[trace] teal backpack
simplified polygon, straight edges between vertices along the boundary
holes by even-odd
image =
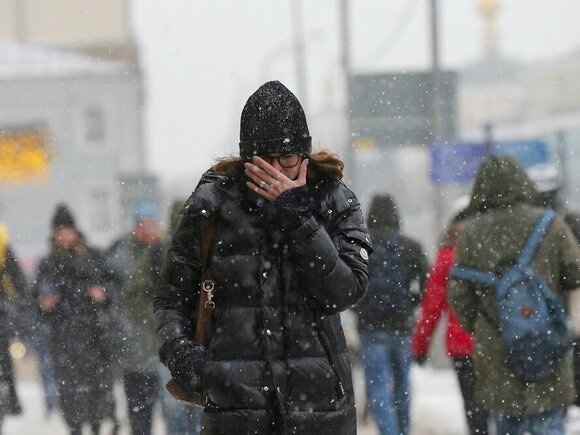
[[[449,274],[453,279],[466,281],[487,286],[495,289],[497,300],[497,322],[484,312],[484,317],[499,331],[506,349],[508,363],[517,376],[527,382],[534,382],[549,377],[571,349],[572,339],[564,306],[558,296],[552,292],[545,279],[530,265],[546,233],[556,216],[554,210],[548,210],[540,219],[531,232],[520,254],[513,265],[500,275],[491,272],[456,265]]]

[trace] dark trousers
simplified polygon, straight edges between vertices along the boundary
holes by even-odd
[[[489,411],[483,408],[479,405],[475,403],[475,374],[471,357],[465,357],[461,358],[454,358],[452,363],[457,374],[464,402],[464,406],[469,429],[471,435],[488,435],[488,419]]]
[[[159,389],[159,383],[158,376],[156,372],[145,373],[141,372],[125,372],[123,378],[124,387],[127,400],[128,414],[131,426],[131,430],[132,435],[150,435],[152,430],[152,419],[153,405],[158,397]]]
[[[574,373],[575,383],[577,395],[574,404],[575,405],[580,407],[580,338],[575,338],[574,341],[573,353],[574,365]]]

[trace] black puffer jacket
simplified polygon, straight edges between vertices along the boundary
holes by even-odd
[[[212,323],[213,337],[208,347],[203,374],[203,390],[208,402],[202,422],[203,434],[314,434],[351,435],[357,432],[349,358],[338,313],[360,300],[367,286],[367,259],[371,246],[357,199],[339,180],[325,178],[308,180],[313,216],[294,229],[285,233],[266,221],[262,208],[253,201],[241,182],[210,170],[204,175],[195,191],[186,203],[180,224],[174,235],[164,266],[165,285],[155,299],[156,331],[162,361],[174,351],[177,344],[194,335],[196,308],[200,275],[200,229],[203,221],[213,214],[217,215],[216,243],[210,271],[216,283],[214,316]]]

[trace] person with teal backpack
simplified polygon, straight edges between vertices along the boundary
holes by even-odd
[[[556,216],[554,210],[548,210],[542,216],[534,228],[513,266],[500,275],[487,271],[459,266],[454,267],[451,272],[451,278],[470,281],[473,283],[485,285],[495,289],[497,300],[497,314],[498,322],[496,326],[490,316],[483,312],[484,317],[498,328],[507,351],[507,360],[516,375],[525,381],[532,382],[546,378],[553,373],[557,365],[571,350],[572,340],[564,305],[548,286],[547,282],[530,263],[535,255],[544,236]]]
[[[473,358],[477,375],[475,401],[491,411],[498,435],[527,433],[546,435],[563,435],[567,406],[573,403],[575,397],[571,345],[563,301],[565,293],[580,286],[580,249],[566,223],[552,211],[541,208],[538,193],[523,167],[510,156],[489,156],[478,170],[467,212],[473,217],[466,222],[457,242],[455,264],[448,290],[448,299],[465,329],[474,335],[476,346]]]

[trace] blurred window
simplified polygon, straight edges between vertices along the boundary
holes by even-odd
[[[49,170],[50,154],[47,145],[47,138],[43,131],[42,127],[29,127],[31,128],[0,129],[0,184],[3,182],[26,182],[37,178],[46,176]]]
[[[87,143],[98,143],[104,141],[106,137],[106,131],[105,118],[103,110],[97,107],[90,107],[85,110],[85,139]]]
[[[112,229],[110,193],[106,188],[96,188],[91,190],[89,194],[90,208],[89,206],[90,214],[89,219],[91,228],[97,232],[106,232]]]

